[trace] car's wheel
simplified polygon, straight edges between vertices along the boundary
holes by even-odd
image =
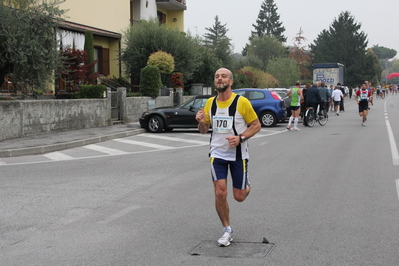
[[[158,133],[163,131],[164,127],[164,123],[161,117],[159,116],[151,116],[148,120],[146,130],[153,133]]]
[[[267,112],[262,113],[260,117],[259,116],[260,123],[261,121],[262,126],[267,127],[272,127],[276,125],[277,121],[277,119],[274,113],[269,111],[265,111]]]

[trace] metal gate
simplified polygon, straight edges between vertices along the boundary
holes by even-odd
[[[118,92],[116,91],[111,91],[111,120],[114,121],[120,121],[120,110],[118,96]]]

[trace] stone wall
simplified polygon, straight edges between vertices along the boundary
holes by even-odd
[[[67,131],[88,128],[108,126],[112,125],[111,114],[111,97],[101,99],[79,99],[63,100],[59,99],[45,100],[0,101],[0,113],[1,117],[0,124],[0,140],[25,137],[60,131]],[[155,99],[148,97],[126,97],[126,88],[118,88],[119,102],[121,118],[125,124],[138,122],[140,115],[151,106],[159,107],[166,106],[173,106],[173,96],[160,96]],[[181,96],[181,102],[185,102],[194,96]],[[110,95],[110,90],[108,89],[108,95]]]
[[[26,137],[60,131],[106,126],[111,125],[111,113],[108,104],[108,99],[87,99],[65,100],[55,100],[7,101],[0,101],[0,111],[2,118],[0,122],[0,140],[14,138]]]

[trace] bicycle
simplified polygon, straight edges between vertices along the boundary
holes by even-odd
[[[306,109],[305,116],[307,121],[307,125],[310,127],[313,127],[316,121],[322,126],[326,125],[326,124],[328,120],[328,114],[325,108],[321,111],[321,115],[318,115],[315,116],[314,108],[312,107],[307,107]],[[317,114],[319,113],[320,105],[318,105],[317,110]]]

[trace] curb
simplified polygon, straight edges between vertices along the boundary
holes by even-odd
[[[0,150],[0,157],[12,157],[28,155],[34,155],[63,150],[82,146],[106,141],[111,140],[117,138],[123,138],[147,132],[143,129],[136,129],[134,130],[130,130],[102,136],[67,142],[55,144],[40,146],[24,148],[12,149],[4,150]]]

